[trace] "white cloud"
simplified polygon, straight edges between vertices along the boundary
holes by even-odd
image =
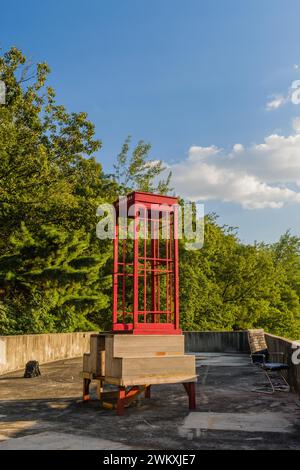
[[[300,117],[296,117],[295,119],[294,117],[293,124],[293,129],[296,131],[294,132],[300,133]]]
[[[281,94],[273,95],[270,100],[266,104],[266,110],[268,111],[272,111],[276,110],[284,105],[288,103],[291,103],[295,105],[299,105],[300,103],[300,80],[294,80],[291,84],[286,94],[287,95]],[[296,69],[300,67],[297,64],[293,67]]]
[[[234,144],[232,151],[227,152],[215,146],[206,147],[192,146],[189,150],[188,157],[177,163],[168,165],[168,169],[172,171],[172,183],[177,193],[194,201],[217,200],[238,203],[247,209],[270,208],[279,208],[288,203],[300,203],[300,191],[290,188],[296,184],[300,186],[300,132],[287,137],[275,134],[266,137],[263,143],[245,147],[241,144]],[[299,132],[300,128],[300,119],[296,118],[293,123],[295,130]]]
[[[236,153],[240,153],[244,151],[244,148],[242,144],[237,143],[237,145],[236,143],[233,147],[233,151]]]
[[[266,109],[269,111],[272,111],[277,109],[284,105],[287,101],[287,99],[282,95],[277,95],[271,99],[266,105]]]

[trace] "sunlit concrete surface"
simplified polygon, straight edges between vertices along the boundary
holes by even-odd
[[[182,430],[188,432],[192,430],[209,431],[209,430],[228,431],[260,432],[265,433],[286,433],[293,432],[294,428],[293,423],[294,419],[290,415],[274,411],[276,412],[242,413],[226,413],[194,412],[190,413],[184,421],[182,428]]]
[[[53,432],[47,431],[49,432],[43,432],[39,434],[34,434],[13,439],[9,439],[0,443],[0,450],[79,450],[130,450],[131,447],[114,442],[98,438],[87,436],[85,435],[81,436],[70,434]]]
[[[82,380],[80,376],[82,365],[82,359],[74,359],[41,365],[42,376],[32,379],[23,379],[23,371],[0,376],[0,449],[43,448],[43,449],[82,448],[116,449],[124,446],[137,449],[300,449],[300,409],[296,402],[300,399],[292,393],[276,393],[272,395],[266,395],[251,391],[258,384],[265,383],[265,377],[262,371],[251,364],[247,355],[231,354],[198,354],[197,355],[197,371],[199,375],[197,387],[197,411],[189,413],[187,396],[181,384],[171,385],[153,386],[151,400],[140,399],[134,406],[127,409],[124,416],[118,418],[114,411],[102,409],[95,395],[95,386],[92,387],[92,398],[90,402],[81,402]],[[215,422],[213,426],[204,424]]]

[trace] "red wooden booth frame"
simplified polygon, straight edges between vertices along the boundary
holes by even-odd
[[[142,192],[133,192],[123,199],[120,205],[118,200],[114,203],[116,214],[114,233],[113,302],[113,332],[139,334],[181,334],[179,327],[179,282],[178,259],[178,201],[176,197],[163,196]],[[130,224],[132,235],[130,239],[122,235],[122,230],[128,231],[128,220]],[[123,222],[126,214],[128,218],[127,223]],[[122,213],[123,206],[126,212]]]

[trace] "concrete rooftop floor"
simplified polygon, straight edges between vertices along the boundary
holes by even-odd
[[[238,355],[200,354],[196,355],[199,375],[197,389],[197,411],[190,413],[187,404],[187,397],[181,384],[153,386],[151,400],[140,399],[134,406],[127,409],[123,417],[117,417],[114,411],[102,409],[94,394],[90,402],[81,402],[82,382],[80,375],[82,359],[74,359],[41,365],[42,376],[32,379],[22,378],[23,371],[8,374],[0,377],[0,450],[9,449],[163,449],[300,449],[300,410],[297,396],[291,393],[277,393],[273,395],[266,395],[251,391],[255,384],[265,382],[264,373],[251,364],[247,356]]]

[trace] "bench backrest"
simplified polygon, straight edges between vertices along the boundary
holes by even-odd
[[[248,337],[251,354],[254,354],[268,349],[267,344],[265,338],[264,330],[262,329],[249,329],[248,332]]]

